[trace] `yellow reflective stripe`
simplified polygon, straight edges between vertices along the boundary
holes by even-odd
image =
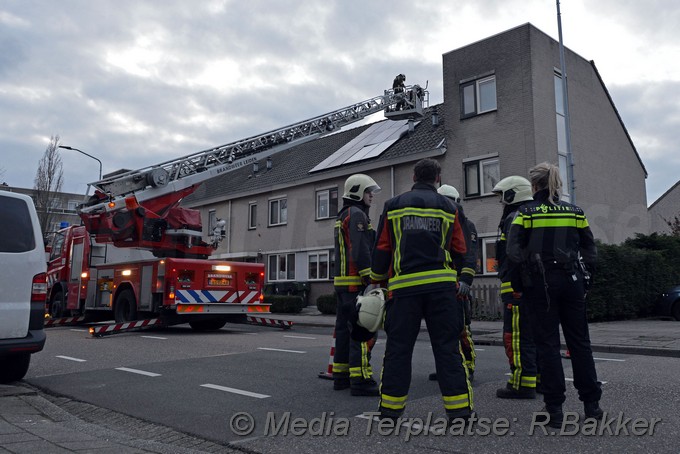
[[[451,223],[455,222],[455,213],[451,213],[441,209],[427,208],[406,207],[394,210],[388,212],[388,221],[406,216],[431,217],[439,217]]]
[[[519,321],[520,315],[519,310],[519,306],[513,304],[512,309],[512,315],[511,322],[512,330],[511,341],[513,356],[513,361],[514,369],[510,381],[510,382],[516,390],[520,384],[522,372],[520,353],[520,328]]]
[[[338,219],[335,224],[338,234],[338,239],[340,255],[340,262],[339,266],[340,274],[344,274],[347,268],[347,264],[346,249],[344,241],[344,236],[342,230],[342,222]],[[351,285],[349,284],[339,284],[342,285]]]
[[[372,372],[371,367],[369,363],[369,356],[368,358],[369,353],[368,342],[361,342],[360,347],[361,345],[361,360],[360,375],[366,379],[372,377]]]
[[[511,285],[511,282],[501,282],[500,288],[500,292],[501,294],[512,293],[513,291],[513,289]]]
[[[445,410],[451,410],[458,409],[470,407],[470,403],[468,393],[454,396],[442,396],[442,401],[443,399]]]
[[[385,394],[381,394],[380,406],[390,409],[398,410],[402,410],[405,408],[406,402],[408,396],[399,397],[391,396]]]
[[[474,269],[467,267],[463,267],[461,270],[461,274],[469,274],[473,276],[477,275],[476,274],[476,272]]]
[[[501,241],[505,241],[506,239],[505,233],[501,233],[500,240]]]
[[[350,378],[361,378],[362,376],[362,367],[351,367],[349,370],[350,374]]]
[[[383,274],[378,274],[372,271],[370,273],[370,278],[373,280],[378,281],[382,281],[387,280],[388,276],[388,274],[387,273]]]
[[[392,277],[389,281],[388,286],[390,290],[393,290],[402,288],[441,282],[450,282],[455,283],[457,279],[457,274],[456,270],[432,270],[421,272]]]
[[[342,286],[361,285],[361,277],[357,276],[336,276],[334,279],[334,285],[337,286]]]
[[[349,370],[349,364],[347,363],[333,363],[332,368],[332,372],[337,373],[347,373]]]
[[[536,377],[534,376],[523,376],[521,379],[521,386],[524,387],[531,388],[535,388],[536,386]]]
[[[537,213],[518,216],[513,222],[513,224],[523,225],[526,228],[562,227],[566,227],[583,228],[590,227],[585,215],[569,212],[552,212],[550,213]]]
[[[365,276],[369,276],[371,271],[370,268],[366,268],[364,269],[359,271],[359,275],[363,277]]]

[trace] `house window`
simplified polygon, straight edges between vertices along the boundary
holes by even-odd
[[[476,272],[479,274],[497,274],[497,267],[496,244],[497,238],[495,237],[487,237],[485,238],[479,238],[477,243],[478,247],[477,262]]]
[[[470,117],[497,109],[496,92],[496,82],[495,75],[460,84],[461,109],[461,118],[466,118]]]
[[[279,198],[281,199],[269,200],[269,226],[284,225],[287,223],[287,198]]]
[[[274,254],[268,256],[268,281],[276,281],[295,280],[295,254]]]
[[[325,280],[329,279],[329,251],[321,251],[317,252],[310,252],[308,255],[308,280]]]
[[[465,187],[465,197],[479,196],[492,194],[492,189],[500,180],[500,164],[498,158],[472,161],[464,163]]]
[[[212,233],[215,228],[216,224],[216,211],[214,210],[209,210],[208,217],[208,230],[212,236]]]
[[[316,192],[316,220],[323,219],[333,218],[337,216],[338,208],[338,191],[337,187],[332,189],[321,190]]]
[[[257,225],[257,204],[255,203],[249,203],[248,210],[248,228],[249,230],[254,229],[256,229]]]
[[[69,200],[67,209],[75,212],[79,202],[74,200]]]

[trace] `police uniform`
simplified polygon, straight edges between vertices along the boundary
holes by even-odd
[[[560,353],[560,323],[570,353],[575,383],[580,400],[584,402],[587,417],[590,409],[593,415],[601,412],[597,404],[601,395],[591,348],[586,313],[584,281],[587,271],[580,266],[579,253],[588,269],[594,270],[597,252],[592,233],[582,208],[554,198],[551,203],[549,191],[545,189],[534,194],[534,200],[523,205],[516,215],[509,230],[507,248],[508,257],[516,263],[523,263],[527,271],[523,276],[525,302],[534,316],[534,337],[536,344],[545,405],[549,414],[562,416],[561,406],[565,399],[565,380]]]
[[[430,184],[417,182],[410,191],[386,201],[377,230],[378,236],[371,267],[371,279],[375,281],[387,281],[392,298],[387,305],[384,327],[387,337],[380,392],[380,409],[382,417],[396,418],[402,415],[406,405],[410,386],[412,354],[422,318],[426,321],[431,340],[442,397],[447,414],[451,418],[470,416],[472,405],[472,389],[468,381],[459,348],[459,337],[464,325],[462,305],[456,298],[457,273],[453,263],[454,255],[466,253],[465,237],[455,207]]]
[[[365,288],[363,281],[369,281],[371,253],[375,240],[375,232],[361,202],[345,200],[345,204],[339,214],[334,228],[336,274],[334,278],[334,284],[338,302],[335,330],[335,352],[332,366],[335,389],[343,389],[350,386],[350,382],[357,384],[372,382],[371,349],[374,343],[371,333],[368,339],[356,340],[356,331],[363,330],[357,325],[356,298]]]

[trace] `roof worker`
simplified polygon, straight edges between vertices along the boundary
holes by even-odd
[[[476,225],[465,216],[458,190],[450,185],[445,184],[440,186],[437,192],[445,196],[455,204],[465,237],[467,251],[464,256],[458,255],[454,262],[458,275],[458,281],[457,298],[463,303],[465,320],[463,330],[460,334],[460,347],[463,354],[469,381],[473,381],[474,375],[476,355],[470,328],[471,320],[470,290],[476,271],[478,251]],[[429,374],[429,380],[437,381],[437,372]]]
[[[491,192],[498,195],[504,207],[499,225],[499,238],[496,244],[496,251],[501,292],[501,299],[504,307],[503,318],[503,343],[510,367],[511,374],[506,386],[497,390],[496,397],[508,399],[535,399],[536,395],[537,377],[536,352],[529,315],[523,299],[519,265],[507,259],[506,251],[508,231],[517,211],[526,203],[533,200],[533,193],[530,182],[526,178],[519,176],[509,176],[498,182]]]
[[[463,329],[464,319],[461,302],[456,299],[457,273],[452,262],[455,257],[466,253],[465,239],[456,207],[445,197],[437,193],[435,185],[440,182],[441,166],[436,160],[427,158],[416,162],[413,174],[414,185],[410,191],[388,200],[385,204],[377,230],[378,236],[371,267],[371,279],[375,282],[386,281],[393,300],[387,302],[384,328],[387,336],[380,391],[379,418],[397,420],[405,410],[410,385],[413,349],[424,316],[429,332],[445,410],[450,422],[462,418],[466,423],[472,413],[472,393],[459,347],[459,336]]]
[[[602,392],[598,381],[590,342],[585,303],[586,283],[596,264],[597,250],[586,216],[581,208],[561,200],[562,183],[557,166],[544,162],[528,170],[534,201],[527,202],[520,208],[512,222],[507,239],[507,257],[516,263],[522,263],[527,270],[523,290],[524,299],[523,304],[527,303],[532,320],[546,413],[539,419],[552,427],[561,427],[563,420],[562,404],[565,400],[565,381],[560,354],[560,324],[570,353],[575,385],[580,399],[584,404],[585,417],[599,420],[604,416],[599,404]]]
[[[335,352],[332,367],[335,391],[349,388],[352,396],[378,396],[378,385],[372,377],[372,369],[370,363],[372,346],[375,342],[375,334],[358,325],[356,305],[357,296],[362,293],[369,281],[371,255],[375,241],[375,232],[372,227],[368,215],[374,194],[380,190],[379,185],[370,177],[364,174],[355,174],[348,177],[344,185],[343,204],[335,223],[334,234],[336,273],[334,277],[334,285],[337,298],[337,305],[335,331]]]

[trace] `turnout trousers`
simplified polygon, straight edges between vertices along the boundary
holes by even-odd
[[[503,343],[510,367],[511,375],[508,381],[509,386],[516,390],[521,387],[535,389],[537,382],[537,372],[536,349],[533,332],[532,313],[524,303],[521,294],[510,292],[502,295],[504,307],[503,334]]]
[[[464,304],[464,325],[460,337],[460,341],[461,351],[464,357],[464,362],[469,372],[474,372],[476,359],[476,354],[470,326],[471,324],[471,304],[469,295],[464,297],[457,297]]]
[[[545,273],[545,282],[547,288],[542,287],[543,278],[540,274],[532,273],[531,278],[535,285],[525,289],[526,302],[532,313],[535,341],[537,348],[538,366],[541,373],[541,386],[543,390],[545,405],[561,406],[565,399],[565,379],[560,352],[560,324],[570,353],[575,386],[578,391],[579,399],[584,402],[596,402],[600,400],[602,392],[598,381],[590,342],[586,311],[585,294],[582,274],[561,269],[548,269]]]
[[[336,289],[337,301],[335,332],[335,351],[332,369],[334,379],[371,379],[373,374],[370,363],[371,355],[371,350],[375,342],[375,337],[367,342],[359,342],[351,338],[351,330],[357,319],[356,299],[360,292],[352,292]]]
[[[459,417],[469,415],[473,407],[473,394],[460,351],[460,337],[464,324],[464,313],[462,303],[456,298],[455,289],[445,289],[426,293],[405,295],[395,295],[386,308],[385,330],[387,339],[381,381],[380,411],[383,416],[398,417],[402,415],[407,402],[412,370],[412,355],[416,339],[420,330],[421,321],[424,317],[430,337],[442,399],[447,415],[451,417]]]

